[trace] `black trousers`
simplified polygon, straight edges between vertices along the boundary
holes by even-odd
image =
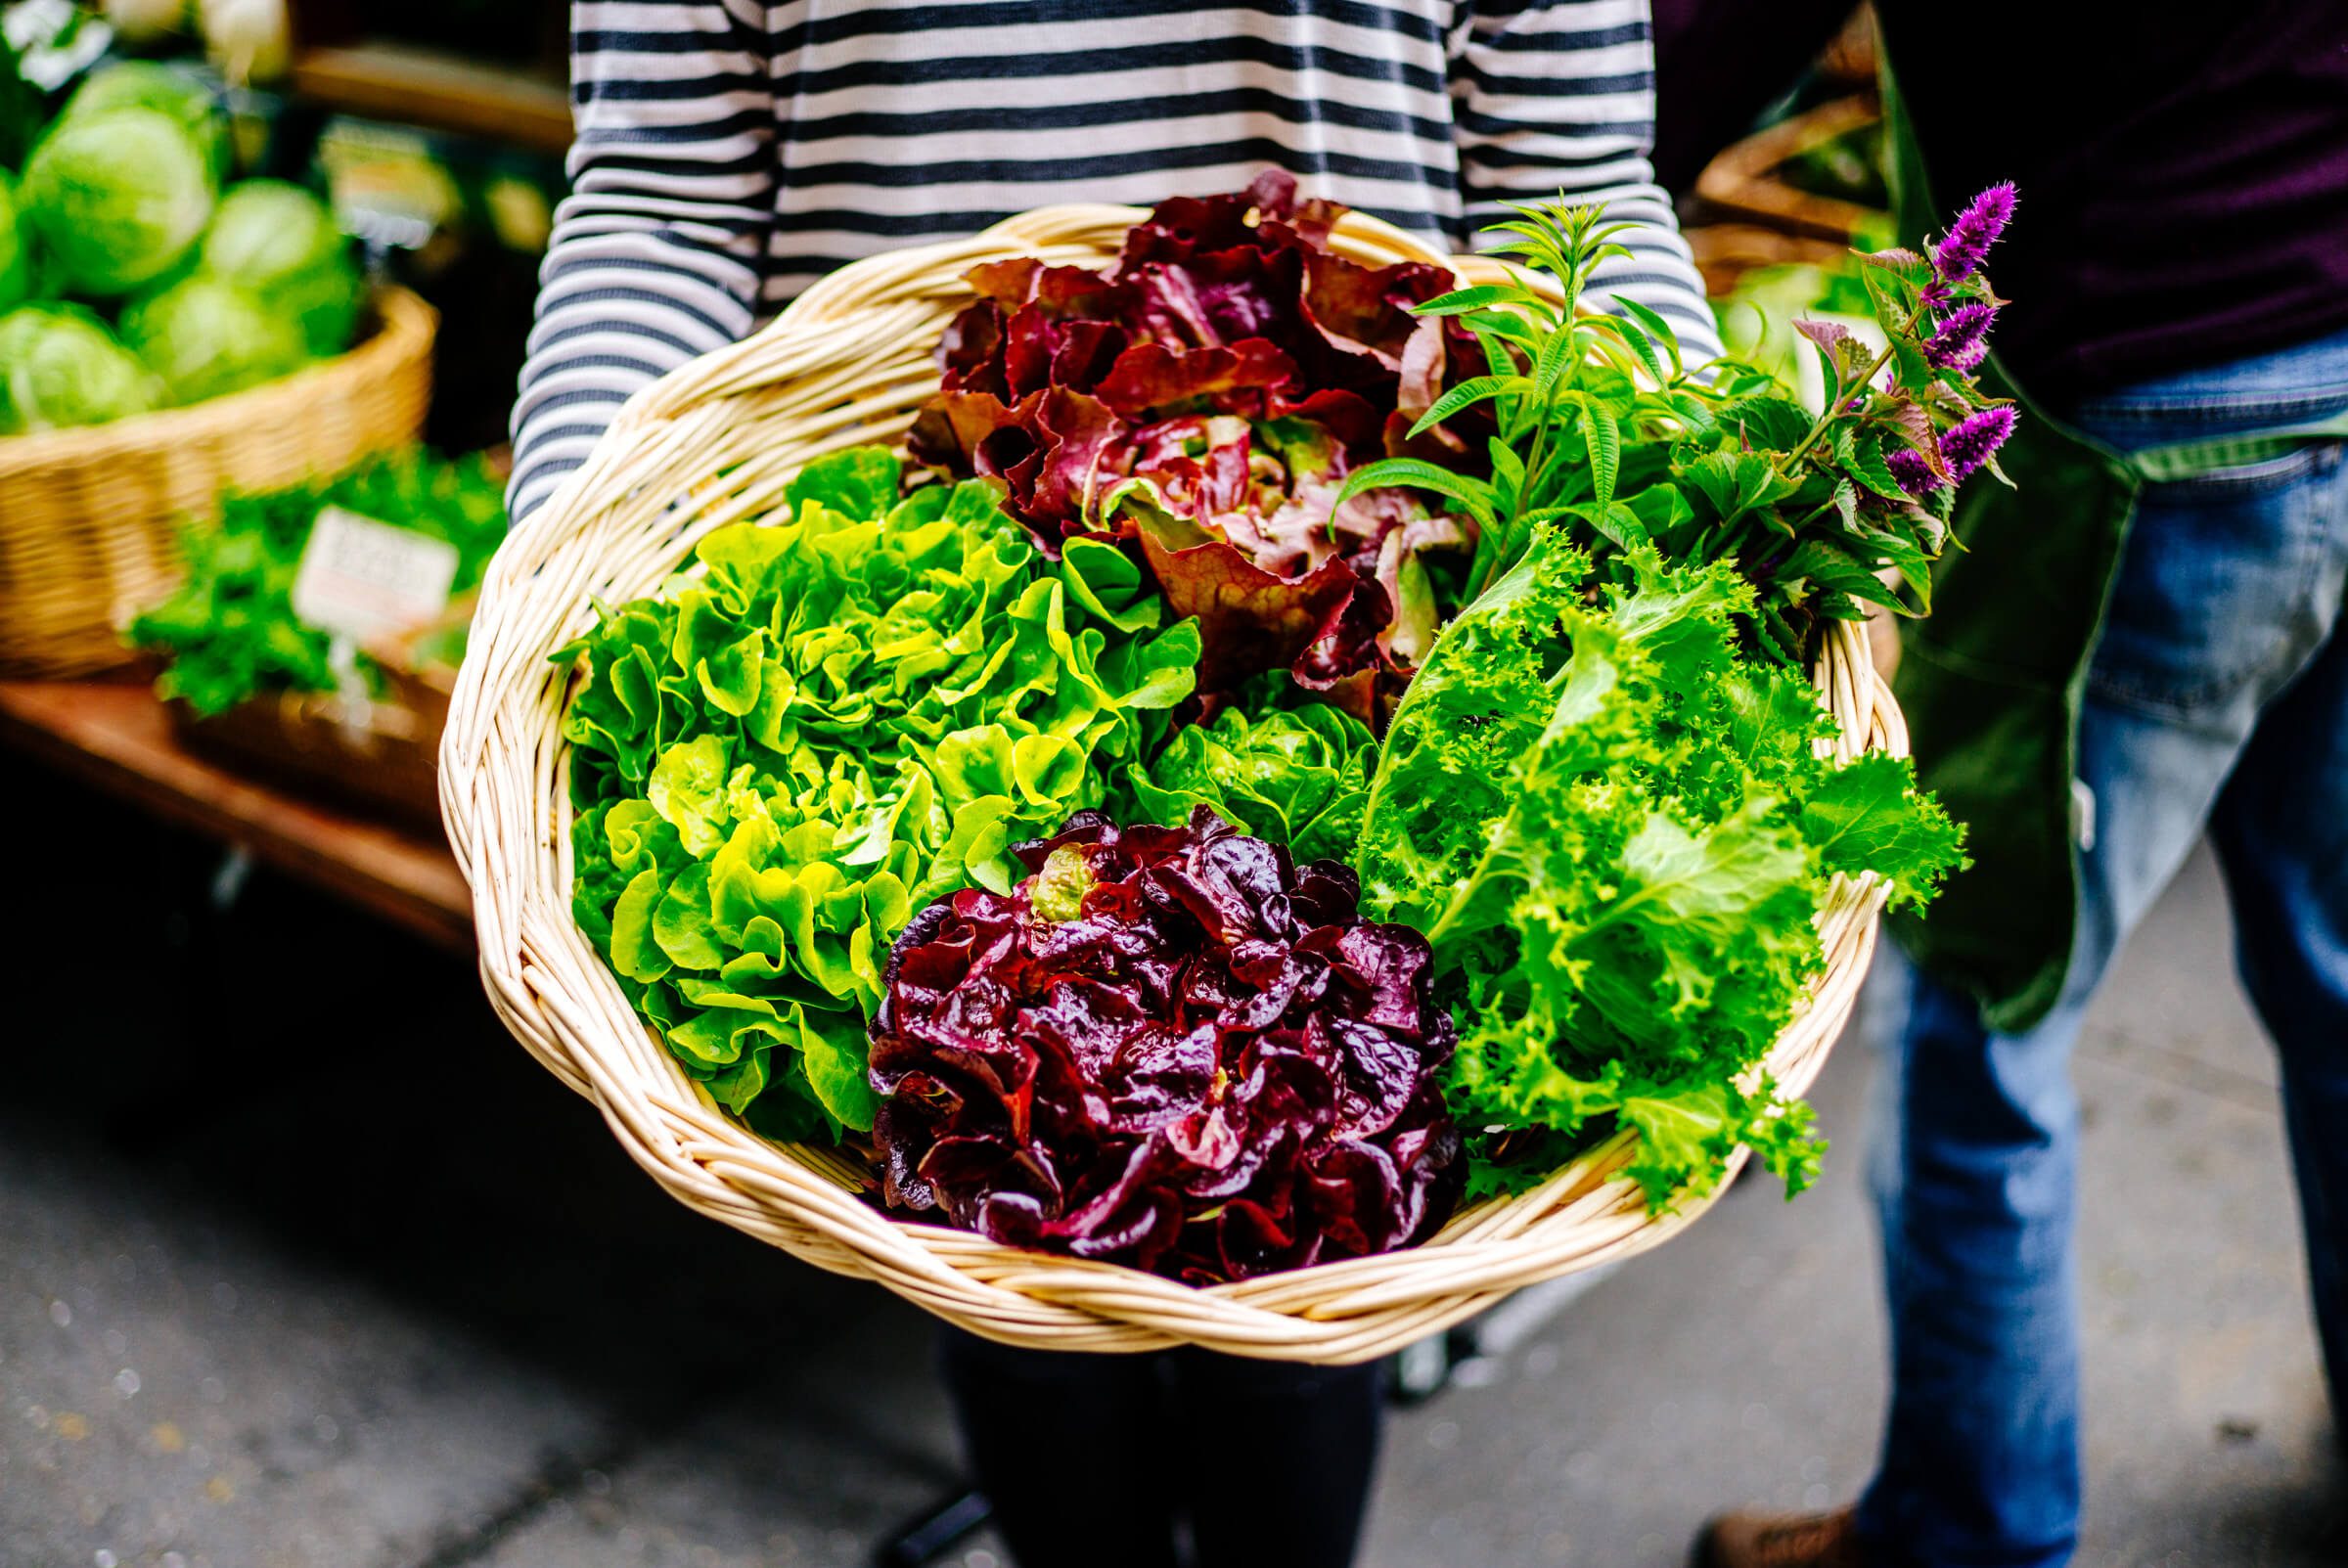
[[[1375,1466],[1383,1408],[1380,1366],[1322,1367],[1243,1360],[1186,1349],[1142,1357],[1012,1350],[948,1327],[939,1354],[974,1481],[993,1502],[997,1527],[1021,1568],[1346,1568],[1354,1556]]]

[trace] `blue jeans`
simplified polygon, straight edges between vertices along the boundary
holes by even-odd
[[[2080,1510],[2074,1221],[2078,1108],[2068,1061],[2091,995],[2112,957],[2206,830],[2222,862],[2236,923],[2238,971],[2280,1053],[2285,1116],[2302,1205],[2316,1311],[2337,1413],[2348,1396],[2348,636],[2339,627],[2344,576],[2348,576],[2348,471],[2339,442],[2323,442],[2255,466],[2145,490],[2086,689],[2078,772],[2094,802],[2078,855],[2083,907],[2063,997],[2042,1023],[2017,1036],[1986,1031],[1970,1002],[1919,977],[1886,1087],[1894,1108],[1876,1160],[1895,1384],[1880,1469],[1859,1511],[1871,1568],[2055,1568],[2073,1552]],[[2317,421],[2348,407],[2348,333],[2282,353],[2134,386],[2072,411],[2079,427],[2124,450]]]

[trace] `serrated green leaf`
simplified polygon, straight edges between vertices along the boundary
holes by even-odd
[[[1332,512],[1354,497],[1375,488],[1405,487],[1431,491],[1459,503],[1480,521],[1489,522],[1497,503],[1489,484],[1417,458],[1387,458],[1357,469],[1347,478],[1332,505]]]
[[[1651,308],[1629,296],[1617,294],[1613,301],[1614,307],[1640,325],[1654,341],[1662,345],[1671,363],[1675,381],[1686,370],[1680,343],[1675,331],[1665,319]]]
[[[1613,415],[1595,401],[1584,398],[1580,408],[1580,424],[1591,462],[1593,488],[1599,508],[1603,511],[1613,503],[1621,453],[1620,431]]]
[[[1874,494],[1886,500],[1904,504],[1910,498],[1886,464],[1879,439],[1871,434],[1852,436],[1840,461],[1850,476]]]
[[[1410,428],[1409,436],[1416,437],[1464,410],[1481,402],[1507,394],[1517,394],[1530,390],[1532,383],[1523,377],[1508,375],[1475,377],[1462,381],[1439,396]]]
[[[1460,315],[1469,311],[1504,305],[1547,305],[1537,294],[1517,283],[1468,286],[1446,293],[1412,308],[1415,315],[1435,317]]]
[[[1934,802],[1917,792],[1912,765],[1907,759],[1870,753],[1835,771],[1809,791],[1802,812],[1804,836],[1816,847],[1827,870],[1856,875],[1873,872],[1892,884],[1892,903],[1919,908],[1929,898],[1943,875],[1963,865],[1964,832]]]
[[[1607,330],[1632,355],[1659,387],[1670,380],[1648,335],[1635,321],[1621,316],[1606,316],[1599,320],[1598,325]]]

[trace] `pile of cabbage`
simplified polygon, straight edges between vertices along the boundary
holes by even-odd
[[[33,145],[21,170],[0,169],[0,434],[92,425],[160,408],[197,403],[274,380],[349,345],[363,299],[363,280],[348,244],[324,202],[299,186],[263,178],[231,183],[227,129],[211,91],[197,77],[168,66],[133,62],[104,67],[84,80]]]

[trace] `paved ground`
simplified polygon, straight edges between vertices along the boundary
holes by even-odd
[[[951,1445],[919,1317],[877,1291],[828,1279],[674,1207],[625,1161],[593,1115],[498,1033],[464,967],[262,877],[225,917],[208,909],[211,851],[68,799],[38,845],[21,845],[10,1092],[0,1098],[0,1568],[578,1568],[861,1563],[878,1533],[951,1484]],[[1604,1280],[1394,1423],[1368,1560],[1374,1567],[1674,1564],[1700,1516],[1721,1502],[1825,1503],[1862,1482],[1874,1439],[1883,1339],[1859,1175],[1871,1059],[1855,1034],[1820,1091],[1835,1150],[1826,1187],[1791,1207],[1750,1183],[1688,1237]],[[2130,954],[2086,1051],[2092,1509],[2086,1568],[2290,1568],[2348,1560],[2334,1530],[2343,1501],[2308,1327],[2270,1062],[2220,959],[2225,918],[2213,875],[2197,863]],[[1005,1568],[984,1537],[952,1558],[964,1568]]]

